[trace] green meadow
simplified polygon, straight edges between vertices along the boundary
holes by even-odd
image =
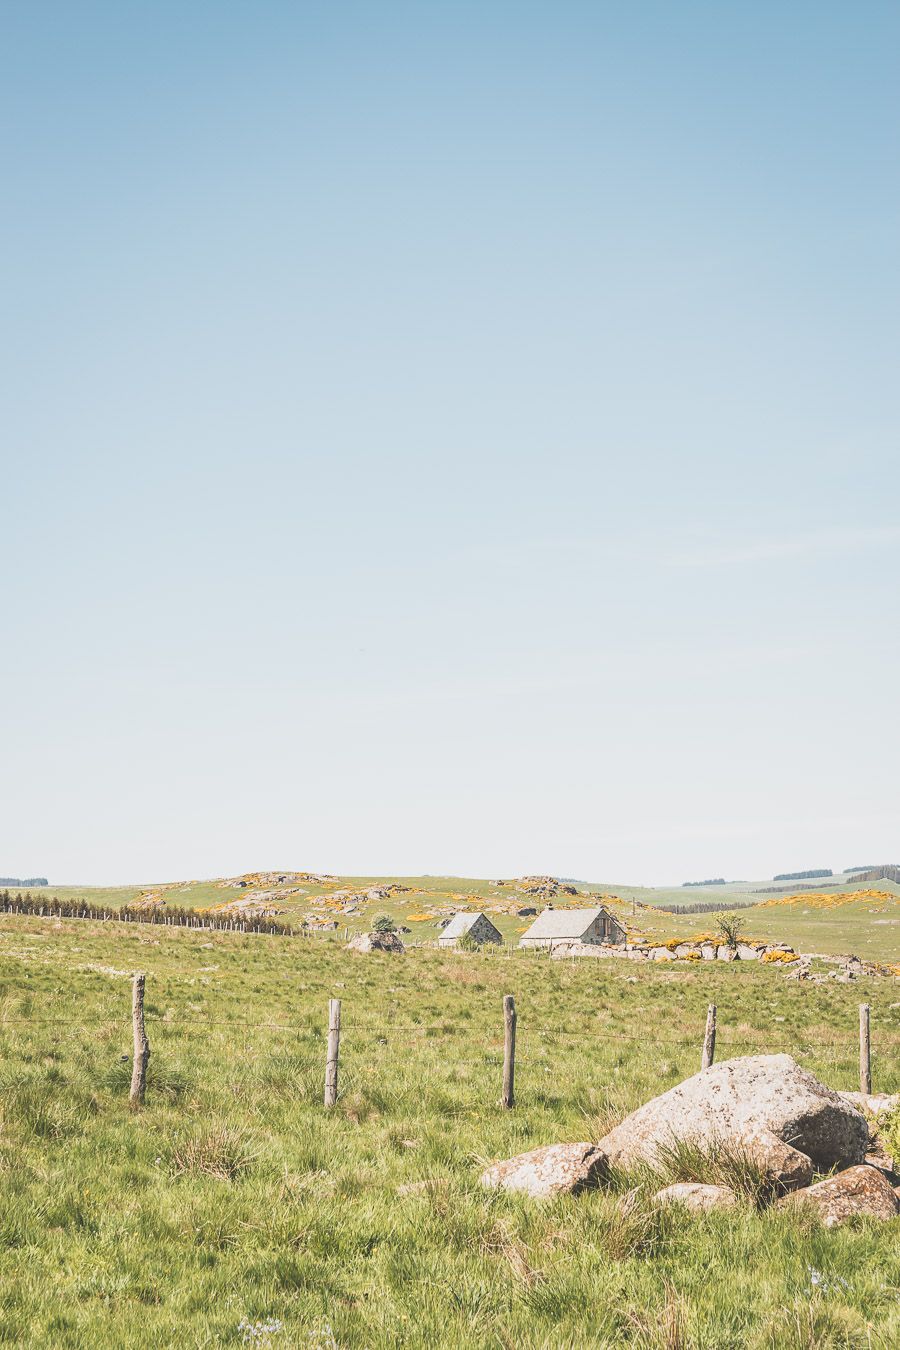
[[[730,887],[670,889],[579,883],[576,898],[562,894],[551,900],[555,907],[580,907],[603,902],[632,930],[662,940],[677,936],[690,937],[713,930],[716,922],[712,914],[673,914],[655,907],[661,904],[713,903],[725,910],[736,904],[754,903],[738,910],[746,935],[762,940],[787,942],[800,951],[835,955],[852,953],[879,963],[900,963],[900,886],[882,880],[864,887],[848,882],[831,885],[827,891],[800,892],[785,883],[783,896],[760,893],[760,888],[773,883],[736,883]],[[304,882],[296,892],[276,899],[284,922],[299,922],[316,901],[337,891],[364,893],[373,887],[399,883],[406,889],[383,900],[364,901],[353,914],[329,913],[319,905],[318,913],[338,921],[341,933],[367,930],[375,914],[384,912],[409,929],[406,942],[433,941],[440,931],[440,915],[430,917],[437,908],[466,905],[474,909],[484,908],[507,942],[515,942],[532,920],[515,915],[515,908],[543,908],[547,899],[522,894],[515,881],[425,876],[417,877],[340,877],[323,884]],[[73,886],[49,887],[34,894],[84,900],[113,910],[147,895],[159,894],[169,905],[203,909],[241,899],[252,891],[226,888],[214,880],[109,888]]]
[[[669,1347],[892,1347],[900,1343],[900,1247],[896,1226],[859,1222],[833,1233],[770,1209],[695,1217],[652,1209],[648,1177],[620,1178],[613,1189],[543,1203],[481,1190],[476,1179],[485,1162],[551,1142],[598,1138],[625,1112],[697,1070],[706,1005],[719,1005],[718,1057],[787,1049],[832,1087],[855,1088],[857,1003],[872,1004],[875,1088],[900,1091],[900,996],[893,978],[800,986],[757,964],[645,967],[622,961],[557,961],[529,952],[447,953],[424,946],[397,956],[348,954],[339,935],[292,939],[0,915],[0,1342],[38,1347],[253,1346],[290,1347]],[[146,1104],[130,1111],[130,973],[147,972],[147,1026],[152,1048]],[[503,994],[515,995],[519,1018],[516,1108],[499,1109]],[[332,1112],[321,1105],[328,998],[342,998],[340,1097]]]

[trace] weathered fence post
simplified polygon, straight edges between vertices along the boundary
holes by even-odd
[[[150,1057],[150,1047],[145,1028],[144,1015],[145,974],[135,974],[133,978],[132,993],[133,1051],[133,1067],[130,1094],[130,1103],[133,1108],[143,1104],[145,1094],[147,1065]]]
[[[859,1075],[860,1093],[870,1095],[872,1091],[871,1060],[870,1029],[870,1004],[860,1004],[859,1009]]]
[[[338,1092],[338,1079],[341,1003],[341,999],[329,999],[329,1019],[325,1078],[324,1103],[326,1107],[332,1107],[336,1104]]]
[[[504,1021],[504,1044],[503,1083],[501,1105],[504,1109],[511,1109],[514,1105],[515,1046],[517,1017],[513,995],[507,995],[503,999]]]
[[[716,1005],[710,1003],[708,1007],[705,1031],[703,1042],[701,1062],[701,1069],[709,1068],[713,1063],[715,1050],[716,1030]]]

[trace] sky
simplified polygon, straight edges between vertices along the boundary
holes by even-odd
[[[353,3],[9,0],[0,4],[0,98],[3,436],[0,442],[0,873],[96,884],[185,879],[280,867],[357,874],[557,875],[647,885],[900,859],[898,359],[900,352],[900,11],[894,3],[505,0]]]

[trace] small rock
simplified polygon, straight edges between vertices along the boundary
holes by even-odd
[[[900,1215],[900,1197],[878,1169],[860,1164],[808,1188],[790,1193],[778,1202],[779,1206],[800,1205],[814,1209],[824,1226],[830,1228],[841,1225],[857,1214],[887,1221]]]
[[[654,1202],[661,1205],[677,1203],[694,1213],[704,1213],[716,1209],[734,1209],[738,1203],[736,1193],[727,1186],[685,1182],[670,1185],[657,1192],[653,1198]]]
[[[883,1113],[890,1113],[900,1108],[900,1093],[890,1094],[866,1094],[850,1091],[839,1091],[838,1094],[843,1100],[868,1116],[876,1117]]]
[[[739,1150],[764,1171],[767,1177],[781,1190],[788,1191],[807,1187],[811,1183],[814,1169],[810,1157],[805,1153],[793,1147],[767,1129],[747,1130],[740,1140]]]
[[[522,1191],[532,1196],[539,1197],[568,1193],[573,1194],[598,1184],[607,1173],[607,1161],[605,1156],[593,1143],[582,1142],[545,1146],[494,1164],[486,1169],[480,1177],[480,1184],[487,1188],[500,1188],[515,1191]]]

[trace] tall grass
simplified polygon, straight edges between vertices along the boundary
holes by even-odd
[[[550,1142],[597,1137],[632,1107],[697,1069],[706,1003],[719,1006],[720,1057],[795,1043],[802,1062],[834,1086],[854,1086],[856,1003],[872,1001],[877,1088],[900,1089],[897,1057],[885,1053],[900,1025],[887,982],[803,989],[755,966],[677,970],[422,951],[399,957],[346,953],[333,943],[152,927],[7,916],[0,926],[0,1342],[40,1347],[149,1346],[509,1347],[678,1346],[717,1350],[739,1346],[889,1346],[900,1342],[900,1251],[890,1226],[824,1232],[802,1217],[753,1207],[698,1218],[653,1208],[650,1178],[548,1204],[478,1188],[478,1163]],[[152,1047],[145,1109],[128,1111],[130,970],[147,970],[147,1025]],[[514,993],[519,1014],[517,1108],[503,1113],[499,1107],[504,993]],[[334,1111],[321,1105],[327,999],[343,998],[340,1096]],[[680,1153],[667,1160],[665,1177],[679,1179],[716,1161]],[[740,1184],[721,1157],[718,1178]]]

